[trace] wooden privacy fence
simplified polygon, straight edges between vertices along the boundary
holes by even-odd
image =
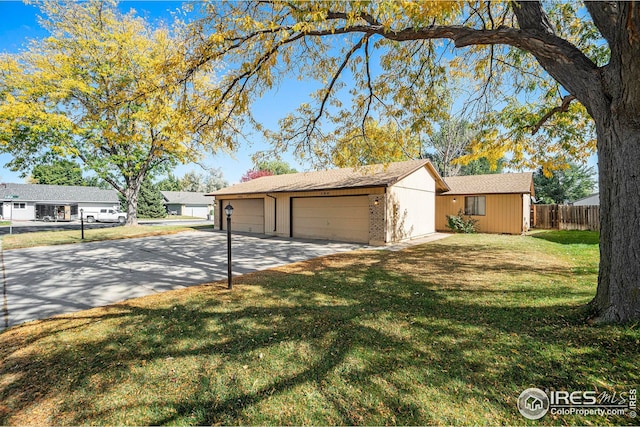
[[[599,206],[580,206],[558,205],[554,204],[552,205],[532,205],[532,224],[534,228],[549,229],[572,230],[593,230],[598,231],[600,223],[600,211]]]

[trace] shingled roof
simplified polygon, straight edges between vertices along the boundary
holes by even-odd
[[[67,186],[36,184],[20,184],[9,183],[0,185],[0,199],[5,200],[11,199],[16,201],[66,203],[89,202],[120,204],[119,199],[115,190],[84,186]]]
[[[436,182],[436,186],[441,192],[449,189],[429,160],[420,159],[408,161],[391,163],[387,165],[373,165],[356,168],[348,168],[261,177],[253,180],[228,187],[209,194],[215,196],[248,194],[313,191],[373,187],[384,187],[391,186],[422,167],[426,167],[432,174]]]
[[[458,195],[481,194],[518,194],[529,193],[534,196],[533,183],[533,173],[528,172],[524,173],[515,173],[493,174],[466,176],[446,177],[445,181],[451,189],[442,195]]]
[[[174,204],[197,205],[204,205],[213,204],[214,199],[202,192],[171,191],[160,191],[165,200],[165,204]]]

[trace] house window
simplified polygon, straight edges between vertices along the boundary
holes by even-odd
[[[13,209],[26,209],[26,203],[13,203]]]
[[[465,199],[465,214],[468,215],[485,216],[486,200],[485,196],[466,196]]]

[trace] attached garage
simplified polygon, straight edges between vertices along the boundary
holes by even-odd
[[[226,225],[225,206],[229,203],[234,207],[231,230],[285,237],[342,241],[378,245],[421,237],[435,232],[434,212],[436,192],[441,192],[449,189],[431,163],[425,159],[390,164],[262,177],[210,193],[220,201],[216,220],[219,228],[224,229]]]
[[[335,197],[300,197],[292,198],[291,211],[292,237],[316,239],[322,239],[362,243],[369,243],[369,196],[337,196]]]
[[[232,216],[232,230],[236,231],[252,233],[264,234],[264,199],[260,198],[251,199],[223,200],[219,205],[221,222],[220,220],[221,227],[224,231],[226,224],[226,215],[223,208],[230,202],[234,209]]]

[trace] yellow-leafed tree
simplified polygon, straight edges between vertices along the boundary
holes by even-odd
[[[160,24],[152,26],[133,11],[121,13],[116,3],[107,1],[65,2],[46,1],[38,4],[45,17],[40,23],[50,32],[46,38],[31,41],[27,48],[18,54],[5,54],[0,57],[0,151],[14,155],[10,166],[15,170],[27,170],[43,161],[62,157],[78,159],[86,169],[92,170],[122,194],[127,203],[129,225],[137,224],[137,197],[146,175],[177,163],[198,160],[205,150],[212,151],[232,144],[210,118],[221,112],[211,110],[204,94],[215,89],[211,75],[215,62],[210,62],[191,75],[190,83],[179,86],[173,84],[176,75],[184,75],[186,27],[178,20],[171,26]]]

